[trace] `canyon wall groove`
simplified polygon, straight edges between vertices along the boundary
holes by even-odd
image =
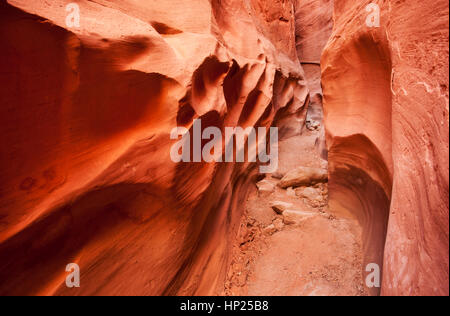
[[[374,260],[384,268],[381,295],[448,295],[448,121],[448,2],[438,1],[428,4],[413,0],[403,1],[355,1],[335,0],[333,33],[322,58],[325,115],[330,164],[330,204],[339,209],[359,215],[365,229],[367,262]],[[367,27],[365,7],[370,3],[376,3],[381,9],[380,28]]]

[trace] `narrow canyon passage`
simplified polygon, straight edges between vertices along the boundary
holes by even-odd
[[[327,181],[296,186],[282,187],[284,176],[294,172],[299,167],[313,168],[327,172],[328,163],[324,140],[323,114],[320,82],[320,65],[315,66],[319,69],[309,68],[313,78],[309,89],[315,93],[310,102],[306,121],[293,118],[284,122],[284,130],[288,130],[279,144],[279,170],[256,183],[245,204],[245,209],[225,286],[225,294],[232,295],[269,296],[267,295],[288,296],[359,296],[368,294],[363,282],[363,251],[362,228],[357,219],[350,213],[346,216],[329,208],[328,203],[328,185]]]
[[[214,295],[448,295],[449,231],[448,1],[438,0],[428,3],[417,0],[145,0],[0,0],[0,295],[145,295],[203,296]],[[365,285],[368,264],[380,267],[380,285],[370,289]],[[78,267],[81,287],[67,286],[68,267]],[[272,129],[277,131],[278,160],[272,154]],[[264,164],[278,166],[278,171],[264,175]],[[250,130],[258,131],[258,144],[253,143]],[[246,154],[257,147],[259,160]]]
[[[359,210],[350,208],[345,211],[333,209],[328,203],[328,181],[321,183],[306,183],[296,186],[280,187],[284,176],[295,173],[296,168],[316,168],[328,174],[328,154],[325,139],[325,128],[320,60],[324,49],[332,30],[333,1],[323,0],[319,1],[299,1],[295,5],[297,54],[304,70],[309,95],[307,103],[308,108],[306,118],[290,117],[277,123],[284,134],[279,144],[279,169],[277,173],[268,176],[256,183],[244,206],[245,210],[225,286],[227,295],[306,295],[321,296],[346,295],[357,296],[369,294],[363,282],[364,261],[363,228],[355,215]]]

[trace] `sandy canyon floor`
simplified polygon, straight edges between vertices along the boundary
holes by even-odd
[[[320,158],[316,149],[316,142],[319,137],[319,132],[306,130],[280,142],[279,147],[280,174],[268,176],[258,184],[248,197],[238,239],[234,248],[232,262],[225,287],[225,295],[286,296],[356,296],[367,295],[363,282],[363,270],[362,233],[360,225],[355,219],[338,214],[329,209],[327,202],[328,191],[327,184],[319,184],[312,188],[319,194],[306,199],[302,193],[306,188],[290,189],[285,190],[277,186],[280,175],[298,166],[322,168],[326,165],[326,161]],[[271,206],[280,202],[285,203],[291,209],[304,215],[293,220],[277,213]]]

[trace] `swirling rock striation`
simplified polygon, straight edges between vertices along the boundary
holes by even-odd
[[[0,104],[0,143],[2,147],[0,178],[0,294],[81,295],[147,295],[174,294],[205,295],[221,293],[228,263],[229,248],[242,213],[239,207],[256,173],[255,164],[173,163],[170,157],[170,131],[177,126],[191,128],[194,120],[201,118],[203,127],[270,126],[279,110],[290,115],[303,114],[306,96],[303,71],[297,58],[293,4],[290,0],[273,1],[239,0],[211,1],[206,0],[142,1],[76,1],[80,9],[80,27],[66,25],[66,5],[72,1],[45,1],[1,0],[0,5]],[[76,290],[65,287],[66,264],[79,263],[82,274],[82,286]]]
[[[333,33],[322,58],[322,69],[324,92],[324,105],[330,165],[330,203],[334,209],[356,214],[365,228],[365,241],[366,263],[376,263],[383,267],[382,295],[448,295],[449,243],[448,155],[449,151],[448,68],[448,2],[439,0],[428,3],[414,0],[398,1],[383,0],[373,1],[359,1],[335,0]],[[372,27],[365,22],[369,14],[366,8],[372,2],[380,7],[380,27]],[[373,289],[371,294],[380,294],[379,290]]]

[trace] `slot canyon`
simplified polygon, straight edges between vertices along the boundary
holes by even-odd
[[[145,0],[0,0],[0,295],[79,296],[97,295],[122,296],[449,296],[449,2],[442,0]],[[170,152],[177,140],[170,137],[176,126],[191,131],[199,118],[203,128],[278,128],[278,170],[270,174],[260,173],[262,162],[173,162]],[[81,287],[66,286],[67,264],[79,265]],[[369,266],[380,267],[380,285],[368,286]],[[76,11],[68,10],[68,4],[75,4]]]

